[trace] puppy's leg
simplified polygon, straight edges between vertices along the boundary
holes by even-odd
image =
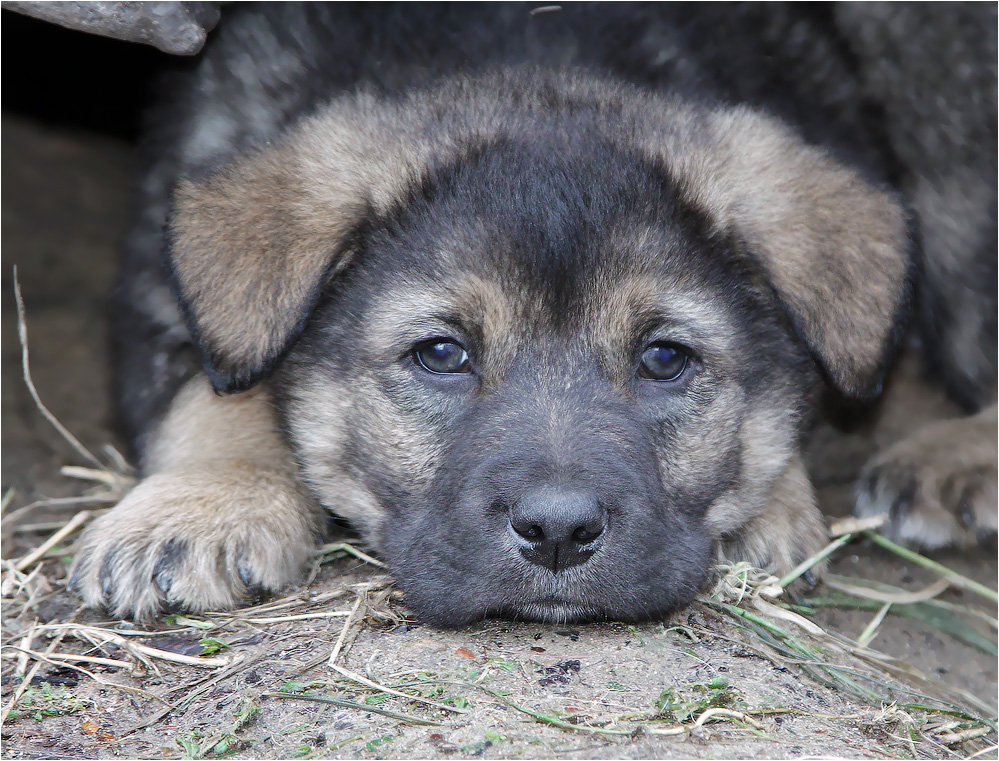
[[[997,456],[997,407],[994,405],[971,417],[933,423],[881,452],[867,465],[858,483],[856,512],[859,516],[888,515],[890,521],[882,531],[889,537],[901,542],[929,549],[951,546],[966,547],[978,544],[997,536]]]
[[[263,591],[274,590],[296,579],[315,546],[320,524],[320,510],[298,487],[292,458],[276,427],[269,398],[263,390],[226,398],[214,394],[206,378],[199,374],[179,392],[163,422],[150,438],[142,463],[146,476],[118,505],[87,528],[77,544],[71,585],[89,605],[105,607],[116,616],[146,618],[166,609],[206,610],[232,607]]]
[[[795,456],[771,490],[767,503],[762,512],[741,529],[737,537],[725,539],[721,544],[721,554],[724,559],[735,562],[744,561],[779,575],[786,574],[802,561],[819,551],[829,539],[821,512],[817,506],[813,488],[801,458]]]

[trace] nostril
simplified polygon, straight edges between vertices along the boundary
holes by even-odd
[[[534,542],[539,542],[544,540],[545,536],[544,530],[540,526],[536,525],[519,526],[514,524],[515,531],[522,537]]]
[[[591,542],[600,536],[603,532],[604,528],[602,524],[590,526],[581,526],[575,529],[572,534],[572,540],[579,544],[585,544]]]

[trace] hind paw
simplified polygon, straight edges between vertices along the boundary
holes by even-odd
[[[968,547],[994,540],[998,528],[996,416],[994,407],[973,417],[936,423],[899,442],[878,455],[867,465],[858,483],[855,513],[860,517],[886,515],[889,521],[881,530],[886,536],[902,543],[927,549],[949,547]]]

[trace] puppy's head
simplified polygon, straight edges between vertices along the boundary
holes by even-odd
[[[181,185],[173,224],[171,256],[179,291],[217,389],[238,391],[272,371],[286,426],[307,483],[324,504],[361,525],[387,558],[416,613],[435,624],[456,625],[490,614],[550,620],[657,616],[689,602],[703,582],[720,541],[738,554],[743,533],[760,531],[769,496],[794,459],[797,425],[806,395],[820,374],[847,395],[864,396],[876,389],[905,287],[905,221],[893,200],[758,114],[736,111],[695,111],[587,79],[458,81],[394,104],[349,98],[297,128],[283,143],[242,160],[204,182]],[[772,536],[773,554],[754,561],[784,562],[795,555],[794,523]]]

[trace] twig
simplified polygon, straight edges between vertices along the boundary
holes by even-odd
[[[14,564],[14,570],[22,571],[32,565],[43,557],[48,550],[57,545],[60,541],[73,532],[92,517],[92,512],[85,510],[76,514],[66,525],[33,551]]]
[[[334,665],[344,644],[346,636],[353,619],[363,600],[359,594],[345,621],[329,657],[329,665]]]
[[[209,630],[216,627],[215,623],[192,618],[180,615],[175,615],[172,620],[174,624],[185,627],[192,628],[196,628],[202,630]]]
[[[876,630],[880,626],[892,605],[892,602],[885,602],[873,618],[857,638],[857,645],[861,647],[867,647],[876,634]]]
[[[966,741],[980,737],[986,734],[991,730],[987,727],[977,727],[975,728],[967,729],[959,732],[936,735],[935,739],[946,745],[952,745],[962,743]]]
[[[106,469],[99,470],[77,466],[63,466],[60,470],[60,474],[66,477],[75,478],[81,480],[94,482],[103,484],[112,488],[120,487],[126,479],[119,474],[110,471]]]
[[[128,640],[125,636],[97,627],[78,625],[65,625],[64,629],[83,639],[95,637],[119,646],[136,654],[169,662],[205,668],[211,668],[229,665],[228,659],[220,658],[210,658],[189,656],[159,649]]]
[[[108,632],[121,637],[151,637],[182,633],[188,632],[186,628],[177,628],[155,631],[151,631],[136,629],[125,629]],[[58,631],[63,630],[71,632],[75,631],[95,629],[101,631],[108,631],[97,624],[85,625],[73,623],[56,623],[54,624],[40,624],[38,628],[42,630]]]
[[[316,605],[349,595],[349,590],[341,589],[333,592],[323,593],[305,597],[298,595],[292,595],[263,604],[240,609],[239,616],[255,616],[269,613],[289,607],[308,605]],[[212,611],[203,615],[231,619],[235,617],[231,611]]]
[[[43,533],[58,530],[62,528],[66,525],[66,521],[52,521],[30,524],[23,524],[13,529],[13,533],[17,534],[28,533]]]
[[[469,713],[465,710],[430,700],[419,696],[408,694],[380,684],[363,676],[350,671],[340,666],[330,662],[328,666],[338,673],[350,680],[379,691],[409,700],[423,703],[441,710],[447,711],[459,714],[464,714]]]
[[[0,727],[5,722],[9,714],[13,709],[42,665],[43,660],[36,660],[36,662],[24,677],[21,683],[15,690],[10,700],[0,713]],[[52,641],[46,651],[46,655],[52,653],[61,641],[64,635],[60,633]]]
[[[999,747],[999,745],[992,745],[981,749],[970,755],[966,757],[965,761],[969,761],[973,759],[977,758],[987,753],[996,751]]]
[[[340,707],[354,709],[374,713],[398,720],[418,725],[431,726],[446,726],[440,722],[419,718],[377,707],[336,698],[314,695],[307,693],[300,694],[276,692],[266,692],[261,695],[265,697],[285,699],[295,699],[332,704]]]
[[[15,674],[20,677],[23,677],[27,670],[28,658],[28,653],[31,649],[31,647],[38,622],[37,617],[23,638],[18,648],[19,652],[17,658],[17,663],[15,669]]]
[[[11,486],[4,494],[0,503],[0,516],[3,516],[14,497],[16,490]]]
[[[706,722],[718,718],[724,718],[733,719],[740,721],[749,725],[756,729],[763,729],[762,725],[744,713],[719,707],[713,707],[705,710],[694,722],[693,727],[696,728],[703,726]]]
[[[503,695],[480,684],[469,682],[442,681],[439,683],[446,683],[467,686],[473,686],[488,694],[500,703],[543,723],[572,731],[595,734],[623,736],[632,735],[635,730],[623,729],[610,729],[603,727],[597,727],[581,724],[577,724],[531,710],[519,705]],[[665,730],[655,734],[674,734]]]
[[[636,730],[630,729],[613,729],[574,723],[528,709],[514,702],[506,696],[475,682],[441,679],[434,679],[419,682],[423,684],[451,685],[463,687],[474,687],[487,694],[498,702],[538,721],[567,730],[586,733],[622,736],[633,735]],[[642,724],[639,729],[649,734],[672,736],[684,734],[694,727],[700,726],[715,716],[725,716],[742,721],[757,729],[762,729],[762,725],[743,713],[719,708],[712,708],[705,711],[693,725],[680,724],[668,727],[652,727]],[[780,713],[797,713],[801,715],[819,715],[787,709],[780,709]],[[760,709],[759,713],[767,713],[767,709]],[[839,716],[829,718],[844,718]]]
[[[843,581],[841,577],[830,575],[823,578],[824,583],[830,588],[862,598],[886,603],[899,604],[907,604],[929,600],[939,595],[949,587],[951,583],[948,579],[941,579],[921,590],[914,592],[904,592],[894,593],[852,584]]]
[[[387,568],[385,563],[356,548],[352,545],[346,542],[338,542],[321,546],[317,552],[322,555],[329,554],[336,552],[344,552],[355,557],[364,562],[380,568]]]
[[[110,637],[109,641],[146,656],[169,662],[205,668],[212,668],[229,665],[228,659],[222,658],[210,658],[190,656],[154,648],[121,638],[119,643]]]
[[[233,619],[252,624],[261,624],[280,623],[299,620],[327,618],[337,618],[350,615],[347,611],[329,611],[325,612],[316,612],[273,617],[245,617],[234,616]]]
[[[5,572],[0,583],[0,594],[4,598],[15,597],[19,596],[32,580],[42,567],[38,566],[29,573],[25,574],[15,570],[12,561],[6,561],[0,560],[0,567],[3,567]]]
[[[55,656],[36,652],[32,652],[30,656],[37,660],[36,667],[40,666],[44,662],[55,667],[69,669],[84,674],[99,684],[160,702],[166,701],[144,690],[135,687],[118,684],[102,679],[92,672],[63,660],[56,660]]]
[[[68,443],[76,450],[79,455],[99,469],[106,470],[105,466],[63,426],[42,402],[31,377],[29,360],[28,337],[25,315],[25,309],[15,266],[14,271],[14,290],[17,307],[18,323],[18,333],[22,351],[22,374],[30,395],[41,413]]]
[[[774,618],[784,620],[793,623],[810,634],[818,636],[824,635],[825,631],[818,625],[801,615],[777,606],[762,599],[756,598],[752,598],[752,606],[762,613],[770,616]]]
[[[218,683],[259,663],[263,659],[259,658],[240,661],[238,655],[236,660],[220,672],[211,677],[207,677],[200,682],[198,687],[183,697],[169,704],[164,708],[121,733],[121,736],[129,735],[156,723],[176,709],[185,707],[206,691]]]
[[[113,466],[119,474],[127,474],[131,475],[135,473],[135,469],[118,450],[111,443],[104,443],[102,448]]]
[[[954,585],[975,593],[993,602],[999,602],[999,592],[962,575],[934,561],[895,543],[883,536],[875,532],[867,530],[862,534],[875,543],[915,564],[932,571],[947,579]]]
[[[118,502],[122,497],[118,494],[97,494],[69,497],[44,499],[35,501],[10,513],[0,521],[0,525],[6,526],[10,523],[15,523],[23,514],[42,506],[55,506],[100,503],[107,503]]]
[[[53,653],[48,658],[53,664],[57,661],[67,661],[93,663],[110,667],[126,669],[130,671],[135,671],[134,663],[114,659],[68,653]],[[40,658],[46,659],[45,655],[34,650],[29,647],[6,645],[5,647],[17,651],[17,658],[24,656],[26,661],[28,657],[36,659]]]
[[[668,727],[645,726],[642,728],[645,733],[664,736],[674,736],[686,734],[689,728],[681,724]]]
[[[861,518],[852,516],[840,519],[829,525],[829,534],[833,537],[839,537],[846,534],[855,534],[865,530],[871,530],[879,528],[888,521],[888,516],[883,514]]]
[[[801,563],[786,575],[778,581],[778,585],[785,588],[800,576],[812,568],[831,554],[832,552],[846,544],[854,538],[855,534],[850,533],[839,537],[831,542],[824,548]]]

